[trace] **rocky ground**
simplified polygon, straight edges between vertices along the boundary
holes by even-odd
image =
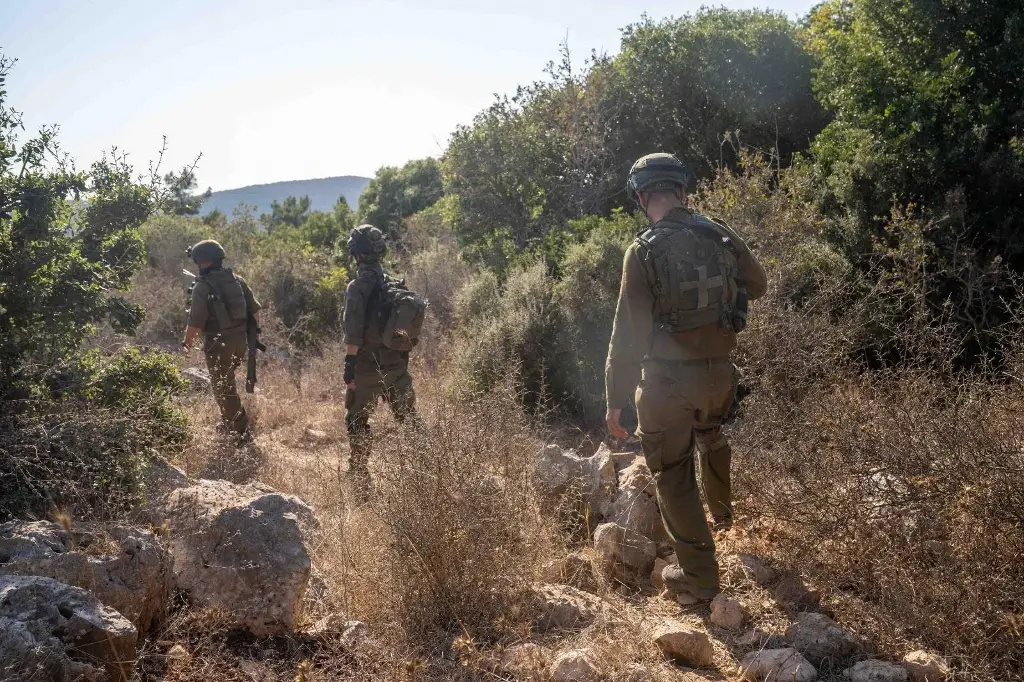
[[[260,483],[194,478],[166,462],[153,462],[147,503],[132,513],[130,523],[77,525],[72,522],[13,522],[0,526],[0,669],[5,680],[197,679],[176,673],[188,669],[209,645],[204,636],[233,638],[234,662],[209,664],[210,678],[259,680],[308,679],[319,661],[357,670],[349,679],[389,679],[392,673],[376,672],[370,659],[381,657],[386,635],[333,609],[313,568],[323,535],[315,510],[300,499]],[[833,620],[818,593],[795,576],[782,573],[745,550],[747,534],[741,527],[719,535],[724,591],[710,604],[688,606],[675,603],[662,591],[661,570],[674,559],[660,523],[651,474],[635,452],[615,453],[603,446],[589,458],[551,444],[538,451],[532,480],[553,507],[572,505],[585,521],[587,538],[576,550],[548,562],[532,590],[528,629],[517,642],[495,646],[457,637],[446,663],[464,679],[573,681],[624,680],[761,680],[783,682],[842,679],[852,682],[938,682],[951,674],[941,655],[909,650],[901,660],[877,660],[856,632]],[[306,428],[304,450],[334,441],[332,433]],[[285,455],[280,445],[270,456],[286,458],[293,476],[304,467],[300,454]],[[189,619],[201,613],[208,623],[200,626]]]

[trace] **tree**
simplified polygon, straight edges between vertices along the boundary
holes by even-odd
[[[197,215],[205,201],[209,199],[213,192],[209,187],[203,193],[197,194],[193,193],[198,185],[192,168],[185,168],[177,173],[171,172],[165,175],[163,180],[166,188],[166,194],[164,198],[164,210],[175,215]]]
[[[381,167],[360,196],[357,214],[358,222],[371,224],[381,229],[392,241],[398,241],[402,235],[404,219],[434,204],[443,194],[440,166],[436,159],[427,158],[408,162],[400,168],[394,167]]]
[[[259,219],[268,230],[283,226],[298,227],[303,223],[309,214],[311,203],[309,196],[305,195],[298,198],[291,196],[285,198],[282,202],[272,201],[270,214],[262,214]]]

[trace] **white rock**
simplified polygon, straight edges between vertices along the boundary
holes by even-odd
[[[601,518],[608,518],[612,512],[617,490],[617,475],[613,459],[610,452],[599,450],[592,457],[584,459],[584,474],[587,485],[584,490],[584,496],[592,511],[596,511]]]
[[[749,617],[749,611],[738,601],[727,597],[723,592],[712,599],[710,620],[713,624],[729,630],[738,630],[745,625]]]
[[[771,568],[761,559],[752,555],[741,553],[736,554],[736,575],[734,576],[738,579],[749,579],[760,585],[765,585],[774,581],[777,577],[777,573]]]
[[[552,681],[557,682],[599,682],[601,675],[590,652],[585,649],[567,651],[561,654],[555,659],[552,665]]]
[[[845,670],[843,676],[851,682],[908,682],[908,672],[903,666],[880,660],[864,660]]]
[[[908,653],[903,660],[903,665],[914,682],[944,682],[949,674],[949,667],[945,658],[938,654],[922,650],[918,650]]]
[[[852,633],[838,625],[834,620],[820,613],[804,612],[797,615],[796,621],[788,627],[785,633],[785,640],[809,660],[815,663],[819,663],[827,659],[842,659],[853,653],[856,648],[856,643]]]
[[[614,523],[604,523],[597,527],[594,534],[594,543],[602,568],[613,576],[626,581],[633,580],[641,576],[645,577],[649,576],[657,557],[657,545],[646,537]]]
[[[656,491],[653,478],[643,459],[638,459],[620,473],[618,491],[607,519],[656,541],[667,539],[656,497]]]
[[[817,670],[798,652],[790,647],[781,649],[769,649],[750,652],[741,659],[740,668],[742,679],[752,682],[812,682],[817,679]]]
[[[42,576],[88,590],[103,604],[114,609],[133,623],[139,632],[146,632],[160,619],[166,610],[170,594],[173,559],[151,531],[126,526],[87,524],[74,527],[70,534],[58,524],[47,522],[13,522],[0,525],[0,575]]]
[[[546,669],[550,661],[550,653],[543,647],[533,643],[522,643],[503,650],[497,666],[501,672],[521,681],[538,682],[544,679]]]
[[[102,604],[84,589],[66,585],[50,578],[34,576],[0,576],[0,672],[4,679],[85,680],[128,680],[134,667],[137,631],[131,623],[115,610]]]
[[[195,367],[191,367],[181,371],[181,374],[191,382],[189,387],[192,392],[204,392],[211,389],[211,381],[209,373],[205,368]]]
[[[564,450],[559,446],[552,444],[544,447],[539,453],[535,467],[535,481],[541,490],[550,496],[560,496],[573,491],[579,492],[591,518],[603,518],[611,512],[617,486],[617,479],[613,460],[610,452],[605,449],[588,458],[582,457],[572,450]]]
[[[296,497],[285,495],[259,484],[238,485],[222,481],[201,480],[194,486],[172,492],[164,509],[171,531],[170,549],[174,557],[175,584],[197,605],[221,608],[232,617],[234,624],[259,635],[284,633],[294,629],[301,615],[302,601],[310,579],[311,564],[303,534],[316,530],[318,525],[312,510]]]
[[[534,588],[535,601],[539,614],[535,625],[541,630],[581,630],[591,625],[606,606],[605,602],[599,597],[567,585],[543,585]]]
[[[698,668],[712,668],[714,663],[714,650],[709,637],[705,632],[688,627],[680,623],[671,621],[665,621],[656,627],[653,633],[654,641],[666,656]]]

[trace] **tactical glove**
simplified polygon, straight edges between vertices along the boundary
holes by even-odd
[[[345,355],[343,381],[347,384],[354,382],[356,370],[356,363],[357,355]]]

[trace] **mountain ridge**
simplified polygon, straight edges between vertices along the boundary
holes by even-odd
[[[350,175],[300,180],[289,180],[258,184],[213,192],[208,200],[203,204],[200,214],[207,215],[215,210],[219,210],[229,216],[239,204],[255,205],[257,214],[270,213],[272,201],[281,201],[289,196],[309,195],[312,211],[330,211],[342,195],[353,209],[357,207],[359,196],[371,180],[370,178]]]

